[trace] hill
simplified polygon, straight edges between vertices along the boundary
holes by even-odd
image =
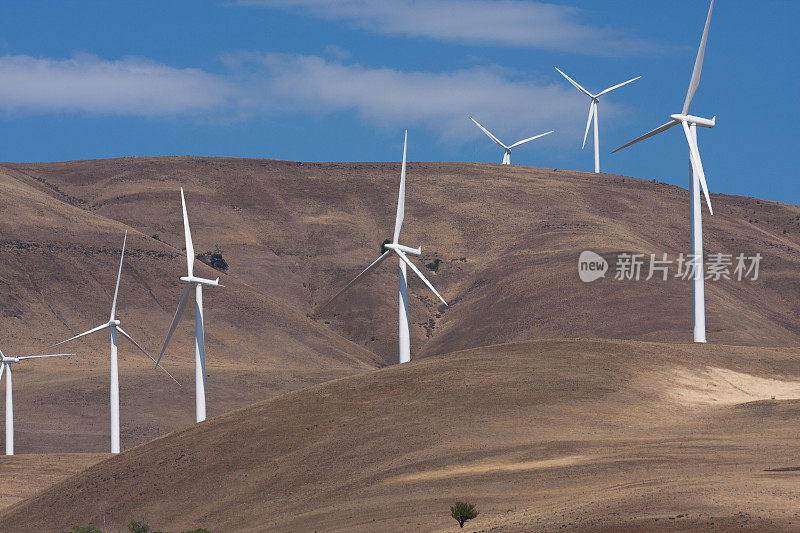
[[[0,246],[4,259],[0,264],[0,345],[7,356],[51,352],[53,343],[108,321],[123,235],[127,228],[129,234],[118,308],[123,327],[156,356],[182,290],[178,277],[185,274],[185,259],[181,251],[75,200],[57,195],[52,186],[6,169],[0,169]],[[377,367],[379,361],[373,354],[308,318],[303,310],[234,276],[222,274],[225,287],[206,292],[208,407],[210,417],[279,393]],[[105,332],[66,346],[76,352],[76,357],[25,362],[14,367],[16,449],[17,453],[104,452],[108,450],[108,404],[109,338]],[[120,379],[122,442],[124,449],[194,422],[193,315],[189,310],[163,363],[184,385],[179,388],[124,339],[120,339]],[[179,228],[181,224],[179,201],[168,211]],[[198,270],[206,277],[220,274],[200,263]],[[202,219],[202,209],[193,205],[193,218]]]
[[[158,351],[178,298],[185,266],[178,188],[184,185],[197,253],[219,249],[230,266],[224,274],[199,264],[202,276],[221,275],[225,287],[206,291],[208,415],[214,416],[295,390],[396,362],[396,267],[389,264],[326,310],[319,306],[375,258],[393,226],[399,171],[397,163],[308,163],[246,159],[189,157],[148,157],[104,160],[0,165],[0,245],[5,259],[0,265],[0,344],[6,354],[42,353],[51,344],[107,320],[123,231],[130,232],[118,308],[124,327],[152,352]],[[688,196],[685,189],[629,177],[514,166],[454,163],[410,163],[403,242],[426,252],[417,262],[430,278],[452,306],[441,307],[418,281],[411,278],[412,359],[487,345],[547,338],[597,338],[682,342],[691,339],[690,286],[685,280],[614,281],[613,258],[621,252],[676,256],[688,248]],[[798,341],[797,269],[800,264],[800,206],[713,193],[714,217],[704,216],[706,252],[763,256],[758,281],[723,280],[707,283],[709,341],[719,344],[794,346]],[[108,339],[99,335],[75,343],[76,358],[34,362],[14,369],[17,453],[107,452],[108,448]],[[192,316],[188,312],[163,363],[182,381],[182,389],[152,369],[150,362],[121,340],[121,412],[123,449],[194,423]],[[596,251],[613,262],[606,278],[586,285],[577,276],[577,259],[582,250]],[[14,463],[0,465],[2,480],[17,475]],[[45,463],[39,479],[56,479]],[[2,491],[1,497],[15,499],[14,490]]]
[[[718,345],[686,345],[610,340],[552,340],[510,344],[457,352],[333,381],[242,409],[168,435],[108,459],[0,514],[0,531],[62,530],[79,523],[123,522],[137,516],[167,530],[201,526],[221,531],[303,530],[392,531],[453,529],[447,506],[461,498],[476,503],[482,514],[468,526],[483,531],[551,531],[567,527],[591,531],[622,527],[628,530],[793,530],[797,524],[797,466],[795,418],[800,401],[800,380],[796,350]]]
[[[680,279],[621,282],[607,279],[584,285],[576,275],[578,254],[589,249],[611,258],[619,252],[667,254],[672,259],[689,250],[688,194],[684,189],[657,182],[618,176],[529,167],[460,163],[409,163],[406,215],[401,241],[411,245],[423,244],[422,265],[441,259],[437,272],[426,271],[453,306],[441,309],[417,281],[412,281],[413,354],[424,356],[488,344],[548,337],[598,337],[683,342],[691,337],[690,284]],[[309,315],[378,255],[381,243],[393,228],[400,165],[395,163],[308,163],[228,158],[160,157],[4,165],[17,179],[93,215],[117,221],[171,245],[173,252],[183,246],[177,188],[184,185],[199,253],[219,246],[230,266],[229,275]],[[800,260],[800,206],[713,193],[714,217],[704,213],[704,242],[707,253],[763,255],[758,282],[725,280],[708,284],[709,339],[715,342],[788,345],[798,342],[795,268]],[[320,323],[378,354],[387,364],[396,362],[396,273],[388,265],[359,288],[316,317]]]

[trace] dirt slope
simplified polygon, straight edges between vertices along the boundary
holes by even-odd
[[[82,470],[110,456],[110,454],[64,454],[55,453],[51,454],[27,454],[11,456],[0,456],[0,478],[3,482],[0,486],[0,508],[4,508],[21,501]]]
[[[156,356],[182,290],[178,277],[185,274],[185,258],[179,250],[153,239],[120,222],[42,192],[40,183],[20,179],[8,172],[0,172],[0,247],[4,259],[0,264],[0,345],[7,356],[50,352],[51,344],[108,321],[123,233],[130,230],[118,308],[123,327]],[[304,311],[233,276],[222,275],[225,287],[205,292],[208,392],[209,414],[213,416],[289,390],[376,367],[377,357],[307,317]],[[108,407],[109,335],[104,332],[66,347],[78,353],[75,358],[28,361],[14,366],[16,452],[24,453],[108,451]],[[190,308],[164,363],[183,384],[182,389],[153,368],[152,363],[123,338],[119,340],[122,438],[125,448],[194,422],[193,313]],[[217,274],[201,263],[197,268],[206,278]]]
[[[664,530],[744,529],[796,530],[798,521],[797,462],[795,419],[800,400],[800,374],[796,349],[681,345],[627,341],[554,340],[503,345],[460,352],[346,378],[282,396],[157,439],[99,464],[0,514],[0,531],[58,531],[77,523],[145,517],[154,525],[171,531],[198,525],[224,531],[394,531],[454,529],[447,507],[458,498],[475,502],[482,513],[469,528],[506,531],[555,530],[564,526],[592,531],[613,527]]]
[[[418,281],[412,281],[412,354],[422,356],[496,343],[550,337],[601,337],[683,342],[691,338],[690,284],[677,279],[617,282],[607,279],[584,285],[577,277],[577,256],[586,249],[611,257],[618,252],[669,254],[671,259],[688,250],[689,214],[688,193],[680,188],[627,177],[516,166],[455,163],[410,163],[408,173],[407,212],[401,241],[411,246],[423,245],[422,265],[441,258],[438,273],[426,271],[452,306],[444,309]],[[302,163],[232,158],[163,157],[16,165],[5,165],[16,177],[65,202],[138,229],[143,235],[155,235],[179,250],[183,246],[177,188],[185,186],[198,252],[220,247],[230,266],[230,275],[305,313],[312,313],[378,255],[380,244],[393,230],[400,164],[354,163]],[[798,343],[797,271],[800,261],[800,207],[761,200],[713,194],[714,216],[704,213],[704,240],[707,253],[763,254],[759,282],[719,281],[708,286],[709,339],[716,342],[785,345]],[[396,264],[386,264],[372,279],[318,316],[317,321],[380,355],[388,364],[396,362]]]

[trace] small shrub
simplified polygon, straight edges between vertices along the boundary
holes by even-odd
[[[158,234],[153,234],[152,237],[154,240],[161,241],[161,240]]]
[[[464,524],[467,520],[473,519],[477,517],[479,513],[476,509],[474,504],[463,502],[457,502],[452,506],[450,507],[451,515],[459,524],[460,528],[463,528]]]
[[[427,269],[433,272],[438,272],[439,267],[441,262],[442,262],[441,259],[437,258],[433,261],[425,265]]]
[[[227,272],[229,265],[223,257],[220,248],[216,247],[214,252],[205,252],[196,256],[197,259],[215,269],[223,272],[223,273]]]
[[[130,533],[160,533],[158,532],[153,532],[151,528],[147,522],[141,521],[132,520],[128,525],[128,529]]]

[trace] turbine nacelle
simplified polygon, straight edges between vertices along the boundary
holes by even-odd
[[[8,357],[4,356],[0,359],[0,363],[17,363],[21,360],[20,359],[19,357]]]
[[[679,114],[674,114],[669,117],[678,122],[686,122],[689,124],[693,124],[702,127],[711,128],[715,127],[715,123],[716,115],[711,120],[704,118],[691,115]]]
[[[412,248],[399,244],[394,244],[390,243],[383,246],[387,249],[390,249],[402,252],[408,254],[416,256],[421,256],[421,246],[416,249]]]
[[[113,319],[108,322],[108,326],[118,326],[122,323],[117,319]]]
[[[181,277],[180,280],[190,284],[194,284],[214,286],[219,286],[219,277],[215,280],[211,280],[203,278],[192,276],[187,276],[185,277]]]

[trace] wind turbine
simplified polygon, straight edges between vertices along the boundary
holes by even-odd
[[[12,378],[11,364],[18,363],[23,360],[39,358],[43,358],[65,356],[70,356],[75,354],[54,354],[16,357],[7,357],[0,349],[0,380],[5,369],[6,371],[6,388],[5,392],[6,396],[5,409],[5,455],[14,455],[13,405]]]
[[[694,271],[693,282],[693,332],[694,342],[705,343],[706,339],[704,295],[702,228],[702,217],[700,193],[701,187],[711,215],[713,215],[708,189],[697,142],[697,126],[711,128],[715,126],[716,115],[711,120],[687,114],[691,103],[699,85],[714,0],[712,0],[710,6],[688,90],[681,113],[670,115],[671,121],[622,146],[612,153],[667,130],[677,125],[681,125],[688,144],[692,168],[691,229],[691,239]]]
[[[640,79],[642,75],[608,88],[596,94],[593,94],[589,92],[557,67],[553,67],[563,76],[577,89],[591,99],[588,118],[584,137],[582,147],[585,148],[585,144],[592,121],[594,122],[594,132],[593,130],[594,145],[595,173],[600,173],[599,156],[599,133],[598,116],[597,111],[600,97],[616,89]]]
[[[172,336],[185,309],[190,288],[194,285],[196,298],[195,315],[195,383],[196,419],[198,423],[206,420],[205,381],[205,356],[202,289],[203,285],[219,286],[219,276],[215,281],[194,276],[193,267],[195,258],[183,188],[181,186],[181,196],[186,247],[187,269],[187,276],[179,278],[186,283],[176,311],[170,326],[163,346],[155,365],[158,367]]]
[[[56,346],[105,329],[110,328],[111,337],[110,366],[110,414],[111,436],[111,453],[120,453],[119,393],[117,331],[133,343],[138,349],[154,362],[156,361],[127,333],[120,326],[121,322],[116,317],[116,309],[118,292],[127,238],[126,230],[123,244],[115,290],[109,321],[85,332],[60,342]],[[178,383],[172,375],[164,369],[168,376]]]
[[[399,363],[405,363],[410,361],[410,319],[408,301],[406,267],[410,267],[414,272],[447,307],[447,303],[415,265],[407,258],[406,254],[421,256],[421,247],[415,249],[399,244],[399,237],[404,217],[407,132],[406,130],[404,141],[403,159],[402,163],[399,193],[393,239],[382,246],[383,253],[371,264],[319,309],[323,309],[360,280],[393,253],[399,257]]]
[[[511,149],[554,132],[554,130],[532,137],[521,140],[509,146],[507,146],[496,137],[473,118],[470,116],[469,118],[493,141],[504,149],[504,155],[502,160],[502,164],[510,165],[510,159]]]

